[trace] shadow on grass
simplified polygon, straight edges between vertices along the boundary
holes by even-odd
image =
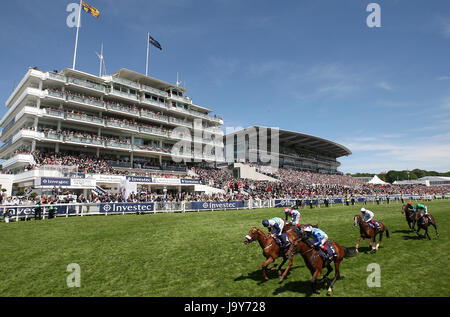
[[[409,229],[410,230],[397,230],[392,232],[393,234],[396,233],[401,233],[406,234],[413,233],[413,231]]]
[[[292,282],[288,282],[282,286],[274,290],[273,295],[277,295],[281,294],[285,292],[289,292],[305,294],[306,297],[310,297],[313,293],[312,291],[311,284],[309,281],[290,281]]]
[[[233,280],[236,281],[240,281],[250,279],[260,283],[257,284],[261,284],[267,281],[263,280],[262,269],[260,269],[248,274],[248,275],[244,276],[244,275],[238,277]],[[272,270],[268,269],[266,272],[267,276],[270,280],[274,279],[279,280],[280,276],[278,274],[276,270]],[[288,279],[288,278],[292,271],[301,266],[292,266],[285,278],[285,280]],[[288,266],[284,266],[282,272],[284,272],[284,269]]]

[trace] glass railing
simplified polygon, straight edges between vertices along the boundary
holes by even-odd
[[[66,114],[66,118],[69,119],[77,120],[92,123],[97,124],[104,125],[104,123],[102,119],[96,117],[85,115],[80,115],[74,114],[69,112],[69,113]]]
[[[113,82],[124,85],[130,87],[134,88],[135,89],[140,89],[140,84],[137,83],[132,81],[120,78],[114,77],[113,78]]]
[[[111,140],[107,141],[106,142],[106,146],[108,146],[120,148],[127,149],[131,149],[131,145],[127,143],[122,143],[117,141]]]
[[[126,113],[138,116],[139,115],[139,111],[135,109],[124,107],[118,106],[120,105],[112,104],[107,104],[106,107],[108,109],[115,111],[125,112]]]
[[[64,118],[64,112],[54,109],[45,109],[46,114],[52,116],[63,118]]]
[[[167,92],[151,87],[142,84],[141,86],[142,90],[146,91],[147,92],[156,94],[164,97],[168,97],[170,95]]]
[[[61,81],[66,82],[66,77],[60,74],[55,73],[51,72],[49,72],[48,75],[49,78]]]
[[[163,136],[167,137],[168,136],[168,132],[163,131],[159,129],[149,128],[145,127],[141,127],[140,130],[140,132],[145,133],[154,134]]]
[[[74,83],[72,84],[78,85],[83,87],[92,89],[97,90],[103,92],[105,92],[105,87],[99,84],[94,83],[69,77],[68,78],[67,82],[70,83]]]
[[[65,96],[63,92],[56,91],[52,90],[47,90],[49,96],[55,97],[58,98],[65,99]]]
[[[44,133],[45,138],[53,140],[57,140],[60,141],[61,139],[61,135],[55,133],[49,132],[45,132],[47,133]]]
[[[113,94],[121,96],[132,99],[136,100],[138,99],[137,95],[128,93],[127,92],[123,92],[119,90],[114,89],[109,91],[110,94]]]
[[[170,121],[169,120],[169,118],[163,115],[157,115],[153,113],[152,113],[142,110],[141,112],[141,116],[147,118],[149,118],[166,122]]]
[[[166,109],[168,108],[166,104],[162,102],[156,101],[150,98],[142,98],[141,101],[152,105],[155,106]]]

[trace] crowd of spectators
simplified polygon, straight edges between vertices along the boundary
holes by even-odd
[[[184,173],[178,173],[174,174],[161,172],[158,168],[162,168],[154,161],[144,161],[134,164],[134,168],[115,168],[112,163],[115,159],[104,157],[100,158],[86,154],[42,152],[38,151],[29,152],[25,149],[18,149],[17,154],[32,154],[36,164],[28,166],[27,170],[35,169],[44,166],[75,166],[77,173],[131,176],[146,176],[162,178],[180,178],[199,179],[202,184],[221,190],[219,193],[209,194],[186,191],[171,191],[160,193],[141,191],[125,197],[123,193],[112,193],[100,194],[94,192],[87,197],[75,195],[76,201],[96,203],[101,202],[134,202],[167,201],[173,202],[188,201],[225,201],[249,199],[257,200],[280,199],[311,199],[343,197],[405,195],[439,195],[448,194],[450,190],[449,186],[397,185],[372,185],[351,176],[315,173],[282,168],[274,169],[259,167],[258,171],[274,177],[273,181],[264,181],[236,178],[230,169],[224,168],[192,167],[188,175]],[[57,192],[52,197],[73,197]],[[16,198],[22,200],[27,198]]]

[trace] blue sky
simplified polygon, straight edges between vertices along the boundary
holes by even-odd
[[[101,16],[97,19],[83,12],[77,63],[77,69],[98,75],[99,64],[95,54],[104,42],[107,73],[111,74],[122,67],[145,73],[146,37],[147,31],[164,46],[162,52],[152,47],[150,61],[150,76],[174,83],[178,72],[195,103],[212,109],[224,118],[226,128],[247,127],[253,125],[265,125],[319,136],[345,145],[353,152],[352,156],[340,159],[342,172],[380,172],[392,169],[409,169],[418,168],[441,171],[450,171],[450,1],[403,0],[377,1],[381,8],[381,28],[369,28],[366,24],[368,1],[356,0],[279,1],[257,0],[129,0],[125,1],[87,0],[86,2],[100,10]],[[72,65],[75,29],[67,27],[67,4],[75,1],[47,0],[43,1],[19,0],[3,3],[0,15],[0,64],[0,116],[6,112],[5,101],[30,66],[39,66],[41,70],[63,69]]]

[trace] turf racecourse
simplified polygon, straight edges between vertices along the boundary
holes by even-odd
[[[326,289],[319,295],[311,295],[309,285],[310,274],[300,255],[295,256],[293,269],[281,285],[275,273],[269,272],[270,281],[262,283],[261,266],[264,260],[259,244],[243,245],[244,237],[254,225],[261,227],[261,219],[282,216],[282,208],[253,210],[202,212],[198,213],[114,216],[99,216],[0,224],[0,237],[2,244],[0,255],[0,296],[35,296],[54,297],[89,296],[204,297],[283,297],[326,296]],[[415,233],[409,232],[400,204],[380,205],[367,204],[367,208],[373,210],[377,218],[390,228],[391,239],[384,237],[381,249],[375,254],[368,253],[368,240],[364,240],[360,247],[361,252],[357,257],[344,259],[341,269],[343,279],[337,282],[334,288],[334,296],[392,297],[403,296],[450,297],[449,255],[450,251],[450,200],[426,202],[437,223],[441,238],[436,238],[434,228],[430,229],[431,241],[418,239]],[[351,207],[340,206],[302,211],[301,223],[318,223],[331,239],[347,247],[354,247],[360,231],[353,226],[353,215],[359,212],[361,205]],[[68,275],[67,266],[72,263],[80,264],[81,271],[81,288],[69,288],[66,283]],[[366,271],[370,263],[377,263],[381,268],[380,287],[368,287],[366,280],[371,272]]]

